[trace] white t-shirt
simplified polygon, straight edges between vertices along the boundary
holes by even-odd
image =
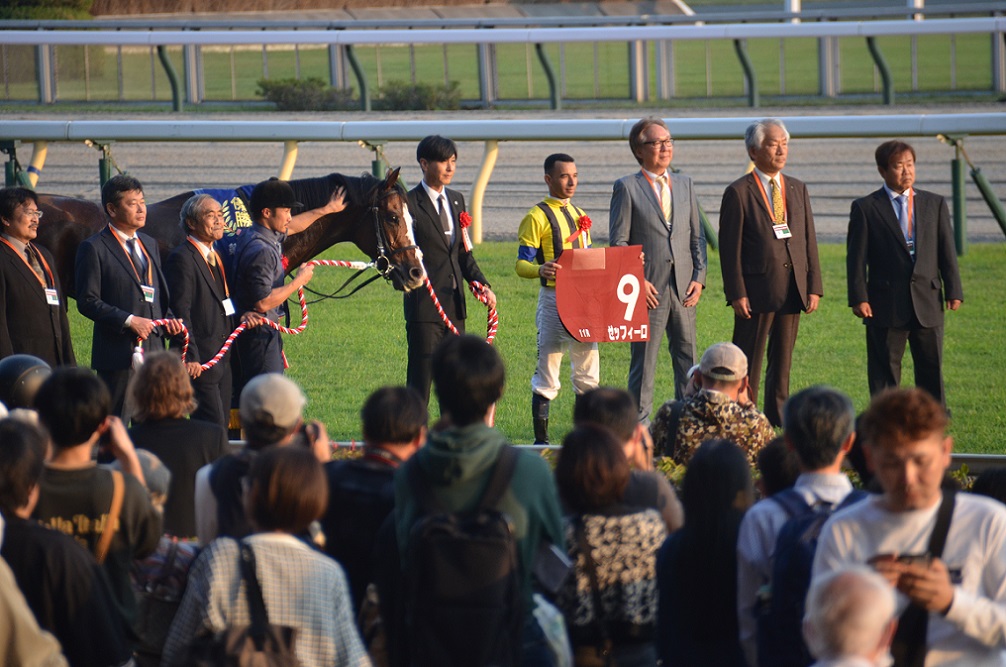
[[[955,591],[953,602],[945,618],[931,612],[927,635],[928,653],[925,665],[952,665],[964,667],[1006,666],[1006,506],[994,500],[965,493],[958,493],[942,559],[950,572]],[[923,510],[895,513],[882,509],[880,497],[871,497],[834,515],[823,527],[813,566],[813,577],[839,569],[849,564],[864,564],[873,556],[886,553],[917,554],[926,553],[939,505]],[[908,599],[898,592],[898,614],[907,606]]]

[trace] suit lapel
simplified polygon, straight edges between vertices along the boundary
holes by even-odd
[[[44,289],[38,279],[38,277],[30,267],[20,258],[16,252],[5,244],[1,244],[6,257],[6,261],[10,262],[14,269],[22,278],[22,282],[30,286],[29,289],[40,298],[45,299],[45,294]]]
[[[197,267],[197,271],[201,277],[209,286],[213,294],[221,301],[227,296],[221,292],[219,283],[211,273],[209,267],[202,254],[201,250],[196,247],[186,238],[187,250],[191,253],[194,262]]]
[[[453,239],[448,239],[446,234],[443,234],[445,241],[452,251],[457,245],[461,237],[462,231],[460,220],[460,214],[462,209],[460,198],[455,191],[445,188],[445,194],[451,206],[451,215],[454,228]]]
[[[439,213],[436,209],[426,190],[421,183],[416,188],[417,199],[420,209],[425,215],[427,223],[441,240],[447,250],[450,250],[450,244],[443,230],[440,222]]]
[[[908,249],[900,223],[895,214],[893,206],[885,188],[882,187],[874,193],[874,200],[881,219],[881,224],[893,238],[895,244],[903,250],[906,254],[910,254]],[[918,203],[916,200],[916,209],[918,209]],[[916,236],[919,234],[916,229]]]
[[[141,283],[131,261],[126,254],[118,239],[114,237],[114,233],[106,226],[101,233],[101,239],[112,257],[113,257],[121,264],[126,275],[139,286]]]
[[[766,220],[771,224],[772,211],[768,208],[768,204],[765,197],[762,196],[761,189],[758,182],[758,175],[752,170],[748,175],[745,184],[748,189],[748,196],[755,200],[758,206],[765,214]]]
[[[653,186],[651,186],[647,176],[641,171],[636,173],[635,182],[642,192],[644,197],[650,202],[657,220],[663,221],[663,214],[659,200]],[[674,203],[673,188],[672,186],[672,204]]]

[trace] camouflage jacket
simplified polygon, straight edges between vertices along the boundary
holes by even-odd
[[[754,407],[746,407],[719,392],[700,389],[696,394],[686,399],[680,418],[676,435],[670,433],[674,400],[669,401],[660,407],[650,427],[656,453],[671,457],[677,463],[687,465],[698,446],[709,439],[723,438],[733,441],[745,450],[752,465],[759,450],[776,435],[767,418]]]

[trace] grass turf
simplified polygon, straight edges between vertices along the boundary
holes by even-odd
[[[304,334],[285,337],[291,377],[302,385],[310,399],[307,414],[326,423],[332,437],[344,441],[359,439],[359,409],[369,392],[382,385],[404,383],[407,356],[401,294],[377,282],[348,300],[320,302],[309,306],[310,324]],[[1006,430],[1006,361],[998,337],[1006,328],[1006,315],[999,298],[1006,276],[1006,244],[972,244],[960,264],[966,300],[959,312],[947,314],[944,365],[949,403],[954,415],[951,427],[959,451],[978,453],[1002,452],[1001,436]],[[832,244],[819,246],[826,292],[818,312],[802,318],[791,382],[794,390],[818,383],[828,383],[850,394],[858,411],[868,404],[864,330],[846,305],[844,246]],[[477,260],[499,297],[500,326],[496,344],[507,365],[507,388],[497,410],[497,425],[513,442],[531,442],[530,381],[536,361],[534,313],[539,283],[517,277],[513,270],[516,248],[514,243],[488,242],[476,247]],[[711,343],[731,339],[732,311],[725,305],[717,254],[710,251],[707,284],[698,308],[698,353]],[[601,383],[624,388],[626,382],[629,347],[625,344],[601,344]],[[558,442],[570,428],[573,396],[564,370],[564,388],[552,406],[551,435]],[[90,358],[90,323],[80,316],[71,302],[71,323],[77,359],[86,364]],[[347,277],[346,270],[321,267],[310,286],[322,292],[331,291]],[[673,390],[669,355],[662,354],[656,385],[657,401],[671,397]],[[468,333],[485,334],[481,305],[469,298]],[[345,244],[323,255],[332,259],[356,259],[358,250]],[[913,375],[910,355],[906,353],[903,382],[911,384]],[[436,400],[431,400],[431,423],[437,416]]]

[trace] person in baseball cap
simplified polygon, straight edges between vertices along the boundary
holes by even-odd
[[[725,438],[737,443],[748,455],[752,466],[758,452],[775,436],[774,430],[765,416],[750,401],[747,357],[739,347],[727,341],[710,345],[702,355],[696,377],[697,391],[682,401],[668,401],[657,412],[651,426],[655,452],[670,457],[677,463],[686,465],[699,445],[710,439]]]
[[[255,185],[250,196],[250,215],[257,220],[264,209],[273,209],[284,208],[289,209],[300,208],[304,205],[298,201],[293,189],[288,182],[275,178],[271,178]]]

